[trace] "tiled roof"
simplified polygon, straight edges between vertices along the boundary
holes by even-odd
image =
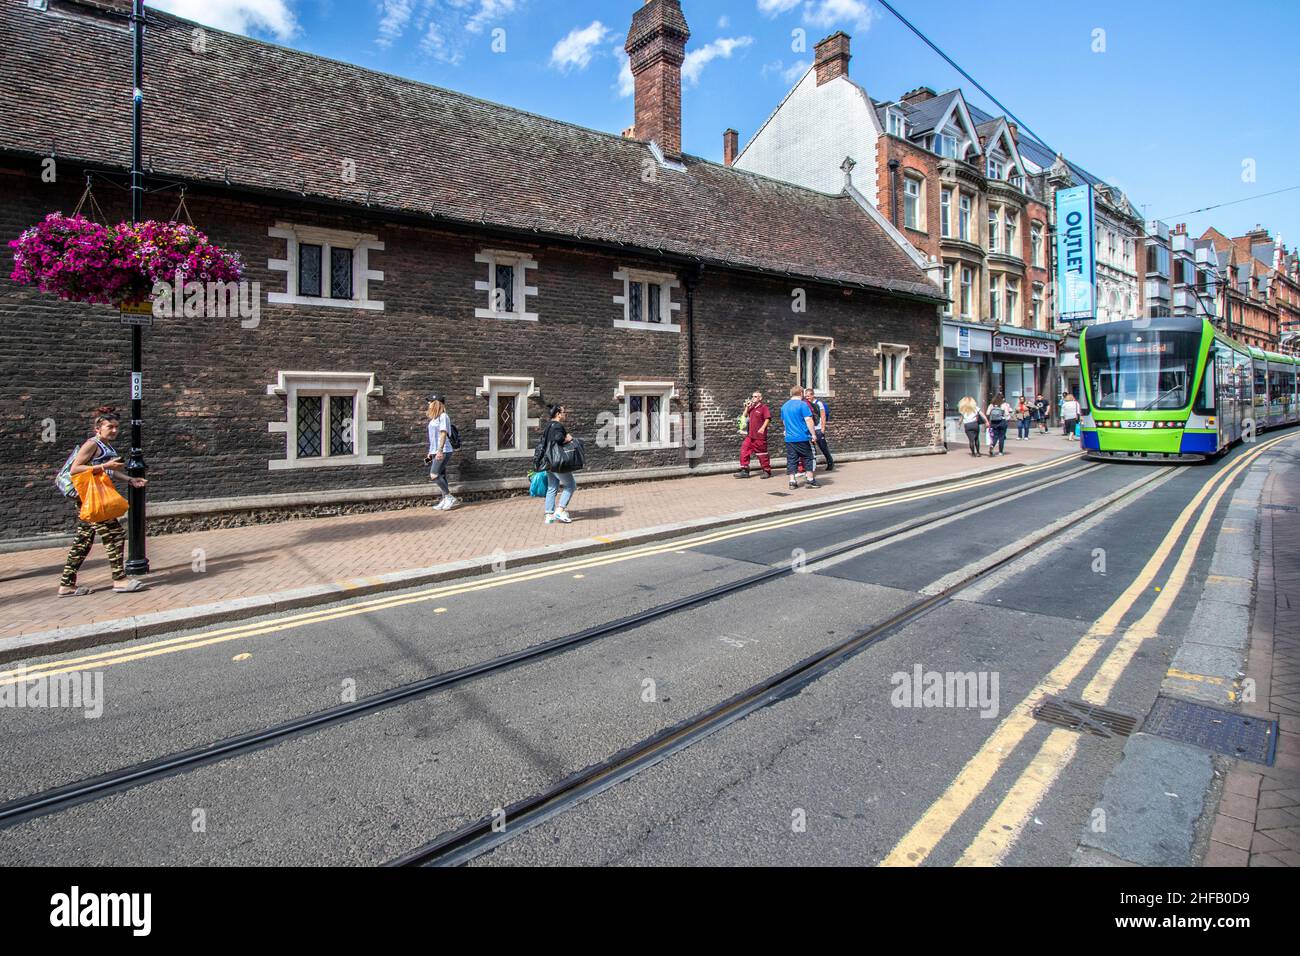
[[[933,131],[938,123],[944,118],[959,92],[952,90],[916,104],[901,104],[906,112],[909,129],[909,134],[921,134]]]
[[[206,53],[191,50],[193,24],[151,9],[146,42],[145,160],[153,175],[349,203],[381,215],[384,210],[430,216],[430,221],[486,225],[544,236],[620,245],[749,270],[939,298],[937,291],[902,248],[848,195],[831,196],[687,156],[681,170],[654,166],[654,182],[642,181],[650,155],[646,145],[356,66],[206,28]],[[122,169],[129,165],[131,134],[131,45],[124,23],[91,16],[67,0],[51,0],[49,12],[6,0],[0,6],[0,153],[59,156],[60,161]],[[355,182],[346,182],[341,174],[345,160],[355,162]]]

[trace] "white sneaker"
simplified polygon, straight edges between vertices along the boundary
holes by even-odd
[[[544,518],[544,524],[552,524],[556,522],[556,518],[555,514],[551,513],[547,513]]]
[[[572,523],[572,519],[566,511],[557,511],[554,516],[556,521],[567,524]]]
[[[443,496],[440,500],[434,507],[433,510],[445,511],[449,508],[450,496]]]
[[[445,500],[445,506],[442,510],[451,510],[460,503],[459,499],[449,495]]]

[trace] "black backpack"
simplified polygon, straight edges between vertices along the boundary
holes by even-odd
[[[452,422],[448,435],[448,439],[453,450],[459,450],[462,444],[462,440],[458,429],[456,425]]]
[[[989,419],[992,424],[1001,423],[1004,419],[1005,414],[1003,409],[1000,405],[991,407],[989,414]]]

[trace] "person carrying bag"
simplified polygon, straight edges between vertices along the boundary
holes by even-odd
[[[78,573],[98,534],[109,556],[114,593],[132,593],[144,589],[139,579],[127,581],[123,544],[127,534],[117,520],[127,512],[129,506],[112,484],[114,479],[123,480],[133,487],[145,487],[146,479],[127,477],[119,455],[109,442],[117,438],[120,418],[114,409],[102,405],[95,413],[94,434],[73,451],[55,478],[56,488],[78,508],[78,526],[74,540],[66,559],[57,593],[61,597],[77,597],[89,594],[91,589],[77,586]]]
[[[545,467],[547,485],[544,524],[571,523],[572,519],[566,509],[576,489],[574,473],[585,466],[585,455],[582,441],[571,435],[564,424],[567,414],[563,405],[555,404],[549,407],[549,420],[539,439],[534,456],[534,469],[539,471]],[[557,491],[559,499],[557,508]]]

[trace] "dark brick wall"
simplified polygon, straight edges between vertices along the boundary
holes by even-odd
[[[146,449],[153,501],[399,486],[425,481],[425,397],[433,390],[445,392],[466,444],[450,469],[454,482],[523,476],[528,460],[475,461],[488,439],[473,423],[486,415],[487,400],[474,394],[486,374],[533,376],[546,399],[569,404],[573,431],[589,439],[589,472],[682,465],[683,449],[626,453],[594,447],[599,414],[619,410],[614,395],[620,379],[665,379],[678,383],[674,412],[687,410],[686,288],[674,290],[682,334],[614,329],[621,285],[612,275],[621,265],[681,274],[662,262],[475,236],[354,215],[192,192],[187,202],[196,222],[216,242],[243,254],[248,278],[262,283],[261,326],[244,330],[237,319],[162,319],[145,337]],[[808,287],[808,312],[792,313],[790,285],[706,270],[695,293],[697,381],[706,422],[703,461],[729,461],[738,447],[731,423],[750,388],[760,383],[774,401],[793,381],[791,339],[797,333],[833,337],[834,441],[841,450],[865,450],[932,445],[937,320],[934,306],[862,293]],[[72,446],[88,433],[88,413],[103,402],[128,410],[129,334],[112,309],[68,304],[10,282],[7,246],[0,286],[0,369],[6,382],[0,416],[1,472],[11,498],[0,522],[0,538],[66,528],[70,516],[50,481]],[[284,398],[266,394],[280,370],[373,372],[384,393],[369,401],[369,418],[384,422],[384,431],[369,434],[369,454],[384,456],[384,465],[270,471],[267,461],[284,457],[284,435],[268,432],[267,422],[286,420]],[[267,270],[267,260],[285,256],[284,242],[265,233],[277,220],[377,234],[386,251],[371,253],[370,268],[386,273],[369,294],[385,303],[385,312],[266,305],[266,293],[284,289],[284,274]],[[474,318],[487,296],[473,287],[487,272],[473,257],[482,248],[510,248],[531,253],[541,267],[527,276],[540,295],[528,302],[539,323]],[[60,169],[60,184],[42,184],[33,169],[0,168],[0,237],[7,241],[51,210],[71,211],[80,192],[79,171]],[[875,399],[879,341],[912,344],[907,401]],[[127,193],[100,185],[95,192],[112,221],[128,216]],[[150,195],[144,215],[167,219],[175,207],[175,194]],[[55,442],[41,441],[50,420],[58,427]],[[545,418],[540,402],[532,401],[529,415]],[[130,447],[125,426],[118,450]]]

